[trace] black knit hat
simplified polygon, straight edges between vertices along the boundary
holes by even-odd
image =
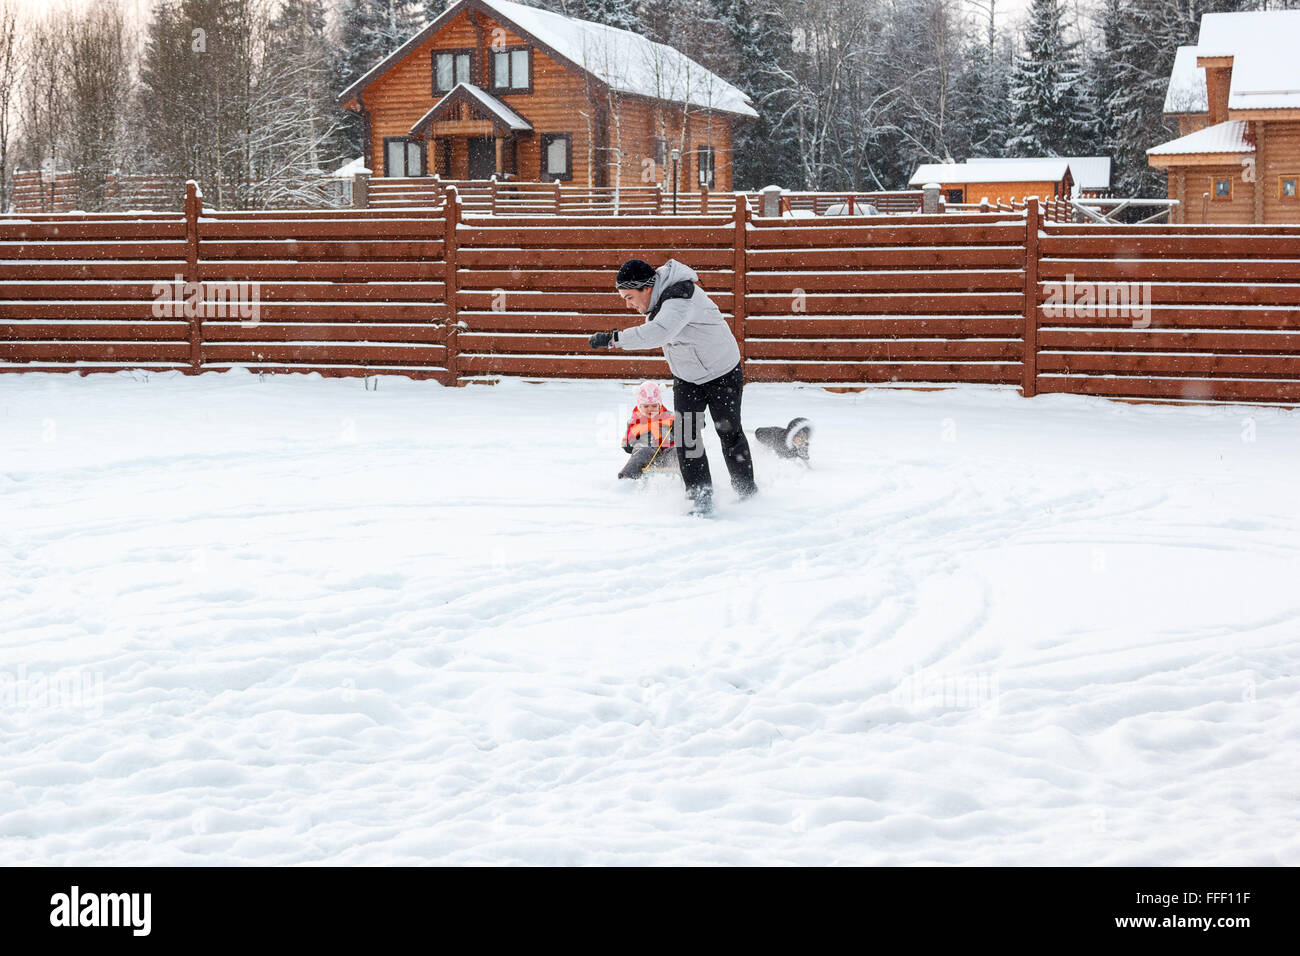
[[[616,289],[641,289],[654,284],[656,273],[653,267],[648,263],[639,259],[631,259],[622,264],[618,272],[616,280]]]

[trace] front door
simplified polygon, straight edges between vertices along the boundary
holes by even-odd
[[[468,139],[468,178],[472,180],[489,179],[495,172],[496,161],[495,142],[492,137]]]

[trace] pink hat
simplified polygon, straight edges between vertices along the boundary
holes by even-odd
[[[637,406],[663,405],[661,391],[659,385],[650,381],[645,381],[640,386],[637,395]]]

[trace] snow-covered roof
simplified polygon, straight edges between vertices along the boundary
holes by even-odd
[[[444,96],[411,127],[410,133],[417,133],[454,99],[467,98],[495,117],[509,129],[520,132],[533,130],[531,123],[508,106],[476,85],[460,82]]]
[[[1179,47],[1171,77],[1165,107],[1167,113],[1208,111],[1208,97],[1204,97],[1204,69],[1193,66],[1197,57],[1233,57],[1228,104],[1230,110],[1300,108],[1300,60],[1295,53],[1300,47],[1300,9],[1203,14],[1196,47]],[[1176,95],[1186,95],[1193,104],[1205,103],[1198,109],[1184,108]]]
[[[1177,51],[1168,86],[1163,112],[1167,114],[1192,113],[1208,113],[1208,94],[1204,68],[1197,64],[1197,46],[1180,46]]]
[[[908,182],[910,186],[921,186],[929,182],[948,183],[1043,182],[1059,182],[1064,178],[1070,163],[1064,158],[1011,160],[991,162],[972,160],[962,163],[922,164]]]
[[[1075,184],[1083,189],[1109,189],[1111,184],[1111,158],[1103,156],[1067,156],[1063,157],[1025,158],[982,157],[967,159],[966,164],[1043,162],[1049,170],[1056,168],[1052,165],[1064,161],[1068,166]]]
[[[1242,120],[1231,120],[1210,126],[1147,150],[1148,155],[1165,155],[1211,153],[1249,153],[1255,151],[1255,147],[1246,138],[1248,123]]]
[[[342,102],[359,92],[467,7],[481,10],[521,35],[532,38],[560,59],[597,77],[616,91],[751,117],[759,116],[745,93],[672,47],[654,42],[635,33],[505,0],[459,0],[339,95]]]

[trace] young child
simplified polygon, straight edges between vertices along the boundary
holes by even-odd
[[[645,381],[638,389],[636,406],[628,423],[623,444],[624,451],[630,455],[628,462],[618,475],[620,479],[637,479],[649,473],[677,467],[677,454],[673,439],[674,415],[663,405],[660,387],[655,382]]]
[[[757,428],[756,433],[757,440],[770,448],[783,458],[798,458],[806,462],[809,458],[809,447],[813,429],[810,421],[805,418],[795,418],[784,428],[778,426]]]

